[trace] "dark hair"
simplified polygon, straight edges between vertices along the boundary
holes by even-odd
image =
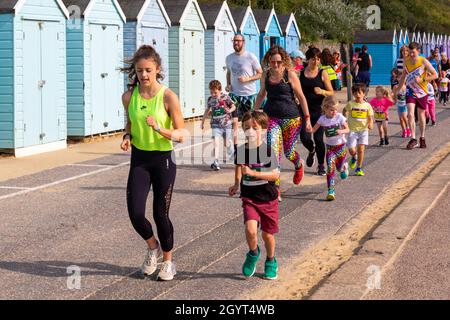
[[[212,80],[209,84],[209,89],[212,90],[217,90],[221,91],[222,89],[222,85],[220,81],[216,80]]]
[[[132,88],[138,85],[139,81],[136,72],[135,68],[138,61],[142,59],[149,59],[153,61],[161,69],[161,57],[153,47],[149,45],[142,45],[134,54],[132,58],[125,60],[125,63],[129,65],[128,67],[121,68],[120,71],[128,74],[129,81],[128,88]],[[161,70],[156,77],[158,81],[164,80],[164,75],[163,75]]]
[[[313,46],[310,46],[308,50],[307,50],[305,54],[306,58],[306,60],[309,60],[318,57],[320,60],[322,55],[322,54],[320,50],[317,48]]]
[[[355,52],[361,52],[361,48],[360,47],[356,47],[358,48],[355,48]]]
[[[257,111],[250,111],[252,112],[247,112],[243,115],[242,122],[242,126],[244,126],[244,123],[249,120],[253,120],[263,128],[261,129],[267,129],[268,127],[269,120],[268,116],[265,112]]]
[[[363,45],[362,48],[362,52],[367,52],[368,51],[368,47],[365,45]]]
[[[397,74],[398,75],[399,74],[399,70],[397,68],[393,68],[391,71],[391,73]]]
[[[411,42],[413,43],[410,43],[408,48],[411,50],[417,49],[419,51],[421,50],[421,46],[420,44],[416,42]]]
[[[352,86],[352,94],[355,94],[359,92],[365,93],[366,89],[366,85],[363,83],[357,83]]]
[[[270,58],[278,53],[281,57],[283,62],[283,66],[289,69],[290,68],[292,67],[292,63],[291,59],[289,55],[284,48],[278,45],[275,45],[269,49],[262,60],[262,64],[266,69],[270,67]]]
[[[323,66],[332,65],[334,65],[335,61],[335,60],[331,52],[328,48],[324,48],[326,49],[323,49],[321,58],[321,62]]]

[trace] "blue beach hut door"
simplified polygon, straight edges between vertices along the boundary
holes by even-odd
[[[23,20],[23,68],[25,76],[23,78],[23,84],[26,91],[24,95],[24,146],[29,146],[57,141],[58,139],[58,122],[57,109],[54,92],[58,80],[56,68],[53,66],[58,63],[57,54],[57,50],[51,50],[51,48],[56,48],[59,35],[57,30],[58,22],[43,21]]]

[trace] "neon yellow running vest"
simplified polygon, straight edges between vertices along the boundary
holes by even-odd
[[[158,93],[151,99],[145,99],[141,97],[138,86],[135,86],[128,108],[128,113],[131,123],[131,133],[132,137],[131,142],[138,149],[146,151],[169,151],[173,150],[173,146],[172,141],[164,137],[147,124],[146,120],[148,116],[152,116],[160,128],[172,129],[172,120],[166,110],[164,104],[164,95],[166,87],[162,86]]]

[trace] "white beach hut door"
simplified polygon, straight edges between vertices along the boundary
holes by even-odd
[[[119,49],[119,27],[114,25],[101,25],[91,24],[91,56],[92,90],[92,114],[91,118],[92,124],[92,134],[94,134],[121,129],[121,123],[123,116],[121,113],[120,106],[117,101],[120,101],[120,83],[121,79],[117,61],[117,53]]]
[[[202,34],[198,32],[192,32],[192,36],[193,48],[191,59],[193,60],[192,64],[193,64],[192,80],[194,85],[192,93],[193,98],[192,112],[194,116],[198,116],[204,113],[204,103],[203,105],[204,97],[204,89],[201,85],[205,79],[201,76],[205,69],[201,66],[204,66],[204,61],[201,54],[204,50]]]
[[[23,87],[22,91],[23,95],[23,115],[24,121],[23,125],[24,139],[24,146],[30,146],[40,144],[40,133],[42,114],[41,87],[42,87],[41,76],[41,54],[40,31],[37,21],[23,21],[23,35],[24,39],[23,44]]]
[[[56,107],[58,94],[57,89],[58,76],[57,71],[58,55],[57,46],[57,23],[53,22],[29,21],[23,21],[23,62],[22,66],[23,82],[23,127],[24,137],[23,135],[24,146],[30,146],[58,140],[58,120]]]
[[[121,96],[120,87],[121,75],[118,66],[119,38],[119,34],[120,30],[118,26],[107,26],[104,31],[104,48],[105,52],[104,61],[105,59],[104,72],[106,75],[103,79],[105,88],[104,121],[107,125],[104,127],[106,131],[118,130],[123,128],[123,108],[121,105]]]
[[[193,32],[189,31],[184,31],[183,34],[184,51],[183,58],[183,80],[182,78],[184,88],[183,103],[183,116],[186,118],[192,117],[194,112],[193,109],[193,98],[196,85],[194,76],[196,72],[195,67],[193,63],[193,56],[195,55],[195,51],[193,51]]]
[[[90,40],[91,52],[90,50],[91,58],[91,75],[92,87],[91,98],[92,96],[91,105],[91,134],[97,134],[105,131],[106,126],[105,119],[105,82],[104,80],[107,75],[105,71],[105,62],[104,39],[104,30],[106,30],[106,26],[91,24],[90,27],[91,35]]]
[[[165,58],[168,48],[168,39],[166,39],[167,32],[165,28],[161,28],[147,27],[143,26],[142,29],[143,39],[142,43],[144,44],[153,46],[162,59],[162,66],[163,72],[167,77],[168,69],[168,62]],[[167,81],[163,81],[163,82],[167,84]]]

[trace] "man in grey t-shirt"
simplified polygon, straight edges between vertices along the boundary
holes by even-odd
[[[227,75],[227,82],[226,91],[230,92],[230,97],[236,106],[236,110],[233,116],[234,145],[237,144],[238,119],[241,119],[244,113],[253,110],[257,92],[256,89],[256,81],[261,79],[263,71],[257,57],[252,53],[245,51],[245,39],[243,35],[239,34],[234,36],[233,43],[234,52],[226,57]]]

